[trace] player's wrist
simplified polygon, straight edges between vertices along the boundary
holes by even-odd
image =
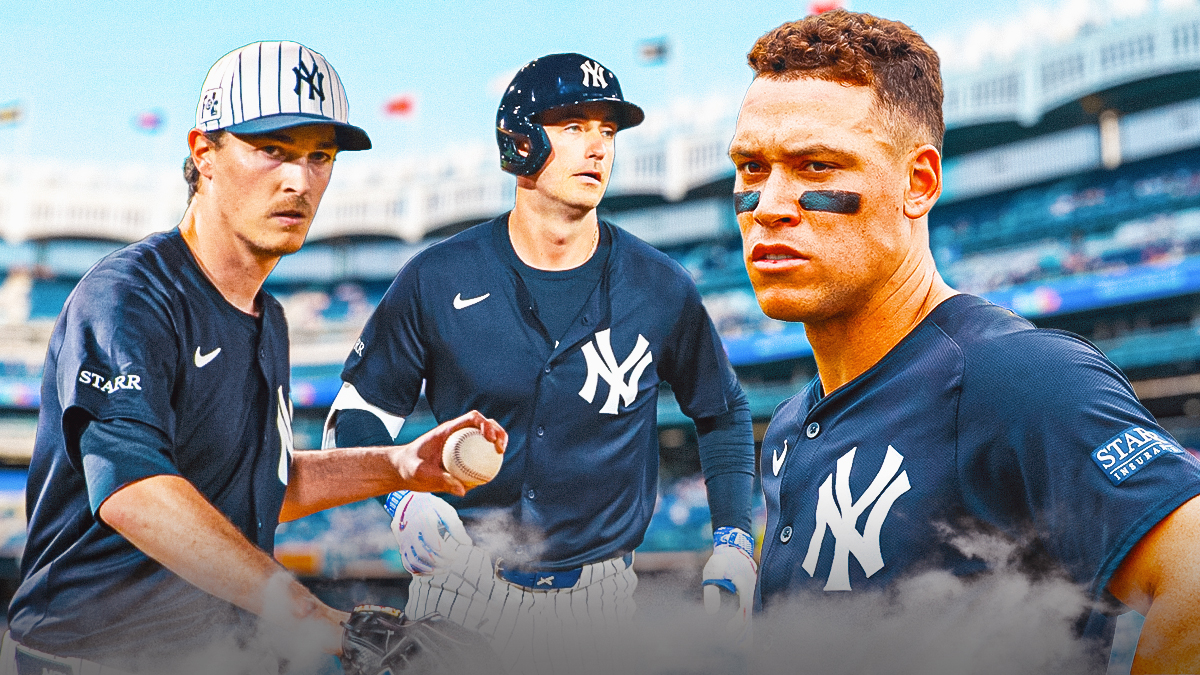
[[[411,492],[410,490],[396,490],[387,495],[384,502],[384,508],[391,517],[395,517],[401,503],[408,497]]]
[[[722,546],[729,546],[735,548],[753,561],[753,538],[745,531],[739,528],[730,526],[725,526],[716,529],[713,534],[713,540],[714,550]]]
[[[417,453],[417,449],[414,443],[409,443],[390,447],[385,450],[389,460],[396,472],[399,486],[410,486],[415,478],[420,465],[420,459]]]

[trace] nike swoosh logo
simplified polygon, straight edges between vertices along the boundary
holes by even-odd
[[[783,454],[779,455],[777,451],[773,450],[772,464],[773,466],[773,475],[778,476],[788,451],[787,442],[785,438],[783,446]]]
[[[453,303],[454,308],[460,310],[478,303],[490,297],[490,292],[477,297],[467,299],[463,299],[460,294],[456,294]]]
[[[194,362],[197,368],[202,368],[209,364],[221,351],[220,347],[207,354],[201,354],[200,348],[197,346],[194,356]]]

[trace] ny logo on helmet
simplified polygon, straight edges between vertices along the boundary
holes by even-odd
[[[607,87],[607,83],[605,79],[605,69],[597,63],[592,61],[586,61],[580,66],[584,74],[582,85],[586,86],[599,87]]]
[[[594,401],[599,378],[603,378],[610,386],[609,395],[600,412],[604,414],[618,414],[618,400],[623,400],[625,406],[631,405],[636,397],[638,390],[638,384],[645,369],[652,361],[652,355],[648,350],[649,342],[639,333],[634,349],[622,363],[618,364],[611,345],[610,337],[611,329],[606,329],[595,334],[595,343],[587,342],[582,349],[588,370],[583,388],[579,391],[579,395],[589,403]]]
[[[307,83],[309,87],[309,92],[308,99],[315,100],[318,96],[322,103],[325,99],[325,95],[323,91],[323,84],[324,74],[320,72],[315,61],[314,61],[311,69],[307,68],[301,59],[300,65],[292,69],[296,76],[296,84],[293,92],[301,96],[301,87],[302,83]]]
[[[878,473],[856,502],[852,497],[849,482],[857,447],[853,448],[836,461],[836,474],[830,474],[819,489],[816,511],[816,524],[802,568],[812,577],[815,573],[826,529],[832,532],[836,540],[832,565],[824,591],[851,590],[849,578],[849,556],[852,552],[868,578],[884,567],[879,541],[883,524],[896,499],[911,488],[906,471],[896,476],[904,457],[889,445],[884,461]],[[872,507],[861,534],[857,529],[857,522],[867,507]]]

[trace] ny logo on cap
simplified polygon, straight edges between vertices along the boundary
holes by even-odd
[[[604,77],[605,71],[603,67],[592,61],[587,61],[580,66],[584,73],[582,85],[587,86],[606,87],[607,83]]]
[[[292,69],[296,76],[296,83],[294,91],[297,95],[301,95],[301,86],[303,82],[309,84],[309,100],[315,100],[318,96],[322,103],[325,99],[323,87],[324,74],[320,72],[314,59],[311,70],[306,67],[301,59],[300,65]],[[314,78],[316,81],[314,85]]]
[[[220,118],[220,89],[210,89],[203,93],[201,101],[201,106],[200,121],[205,122]]]

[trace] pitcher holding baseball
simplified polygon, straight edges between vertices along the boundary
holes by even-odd
[[[344,382],[326,425],[326,444],[340,447],[391,443],[423,391],[438,421],[475,408],[508,430],[508,444],[496,477],[459,498],[415,492],[394,493],[389,499],[394,530],[413,580],[405,613],[416,618],[435,611],[490,638],[509,672],[577,672],[612,669],[620,645],[618,633],[634,612],[633,550],[641,543],[655,505],[659,454],[656,416],[660,383],[668,382],[682,410],[696,422],[714,529],[714,553],[704,571],[705,582],[737,592],[742,606],[730,629],[745,638],[756,572],[749,529],[754,456],[750,409],[690,275],[667,256],[596,215],[613,167],[616,133],[643,122],[644,111],[624,99],[615,74],[581,54],[554,54],[534,60],[518,72],[499,105],[496,130],[503,169],[518,176],[514,210],[429,247],[406,264],[368,322],[342,373]]]

